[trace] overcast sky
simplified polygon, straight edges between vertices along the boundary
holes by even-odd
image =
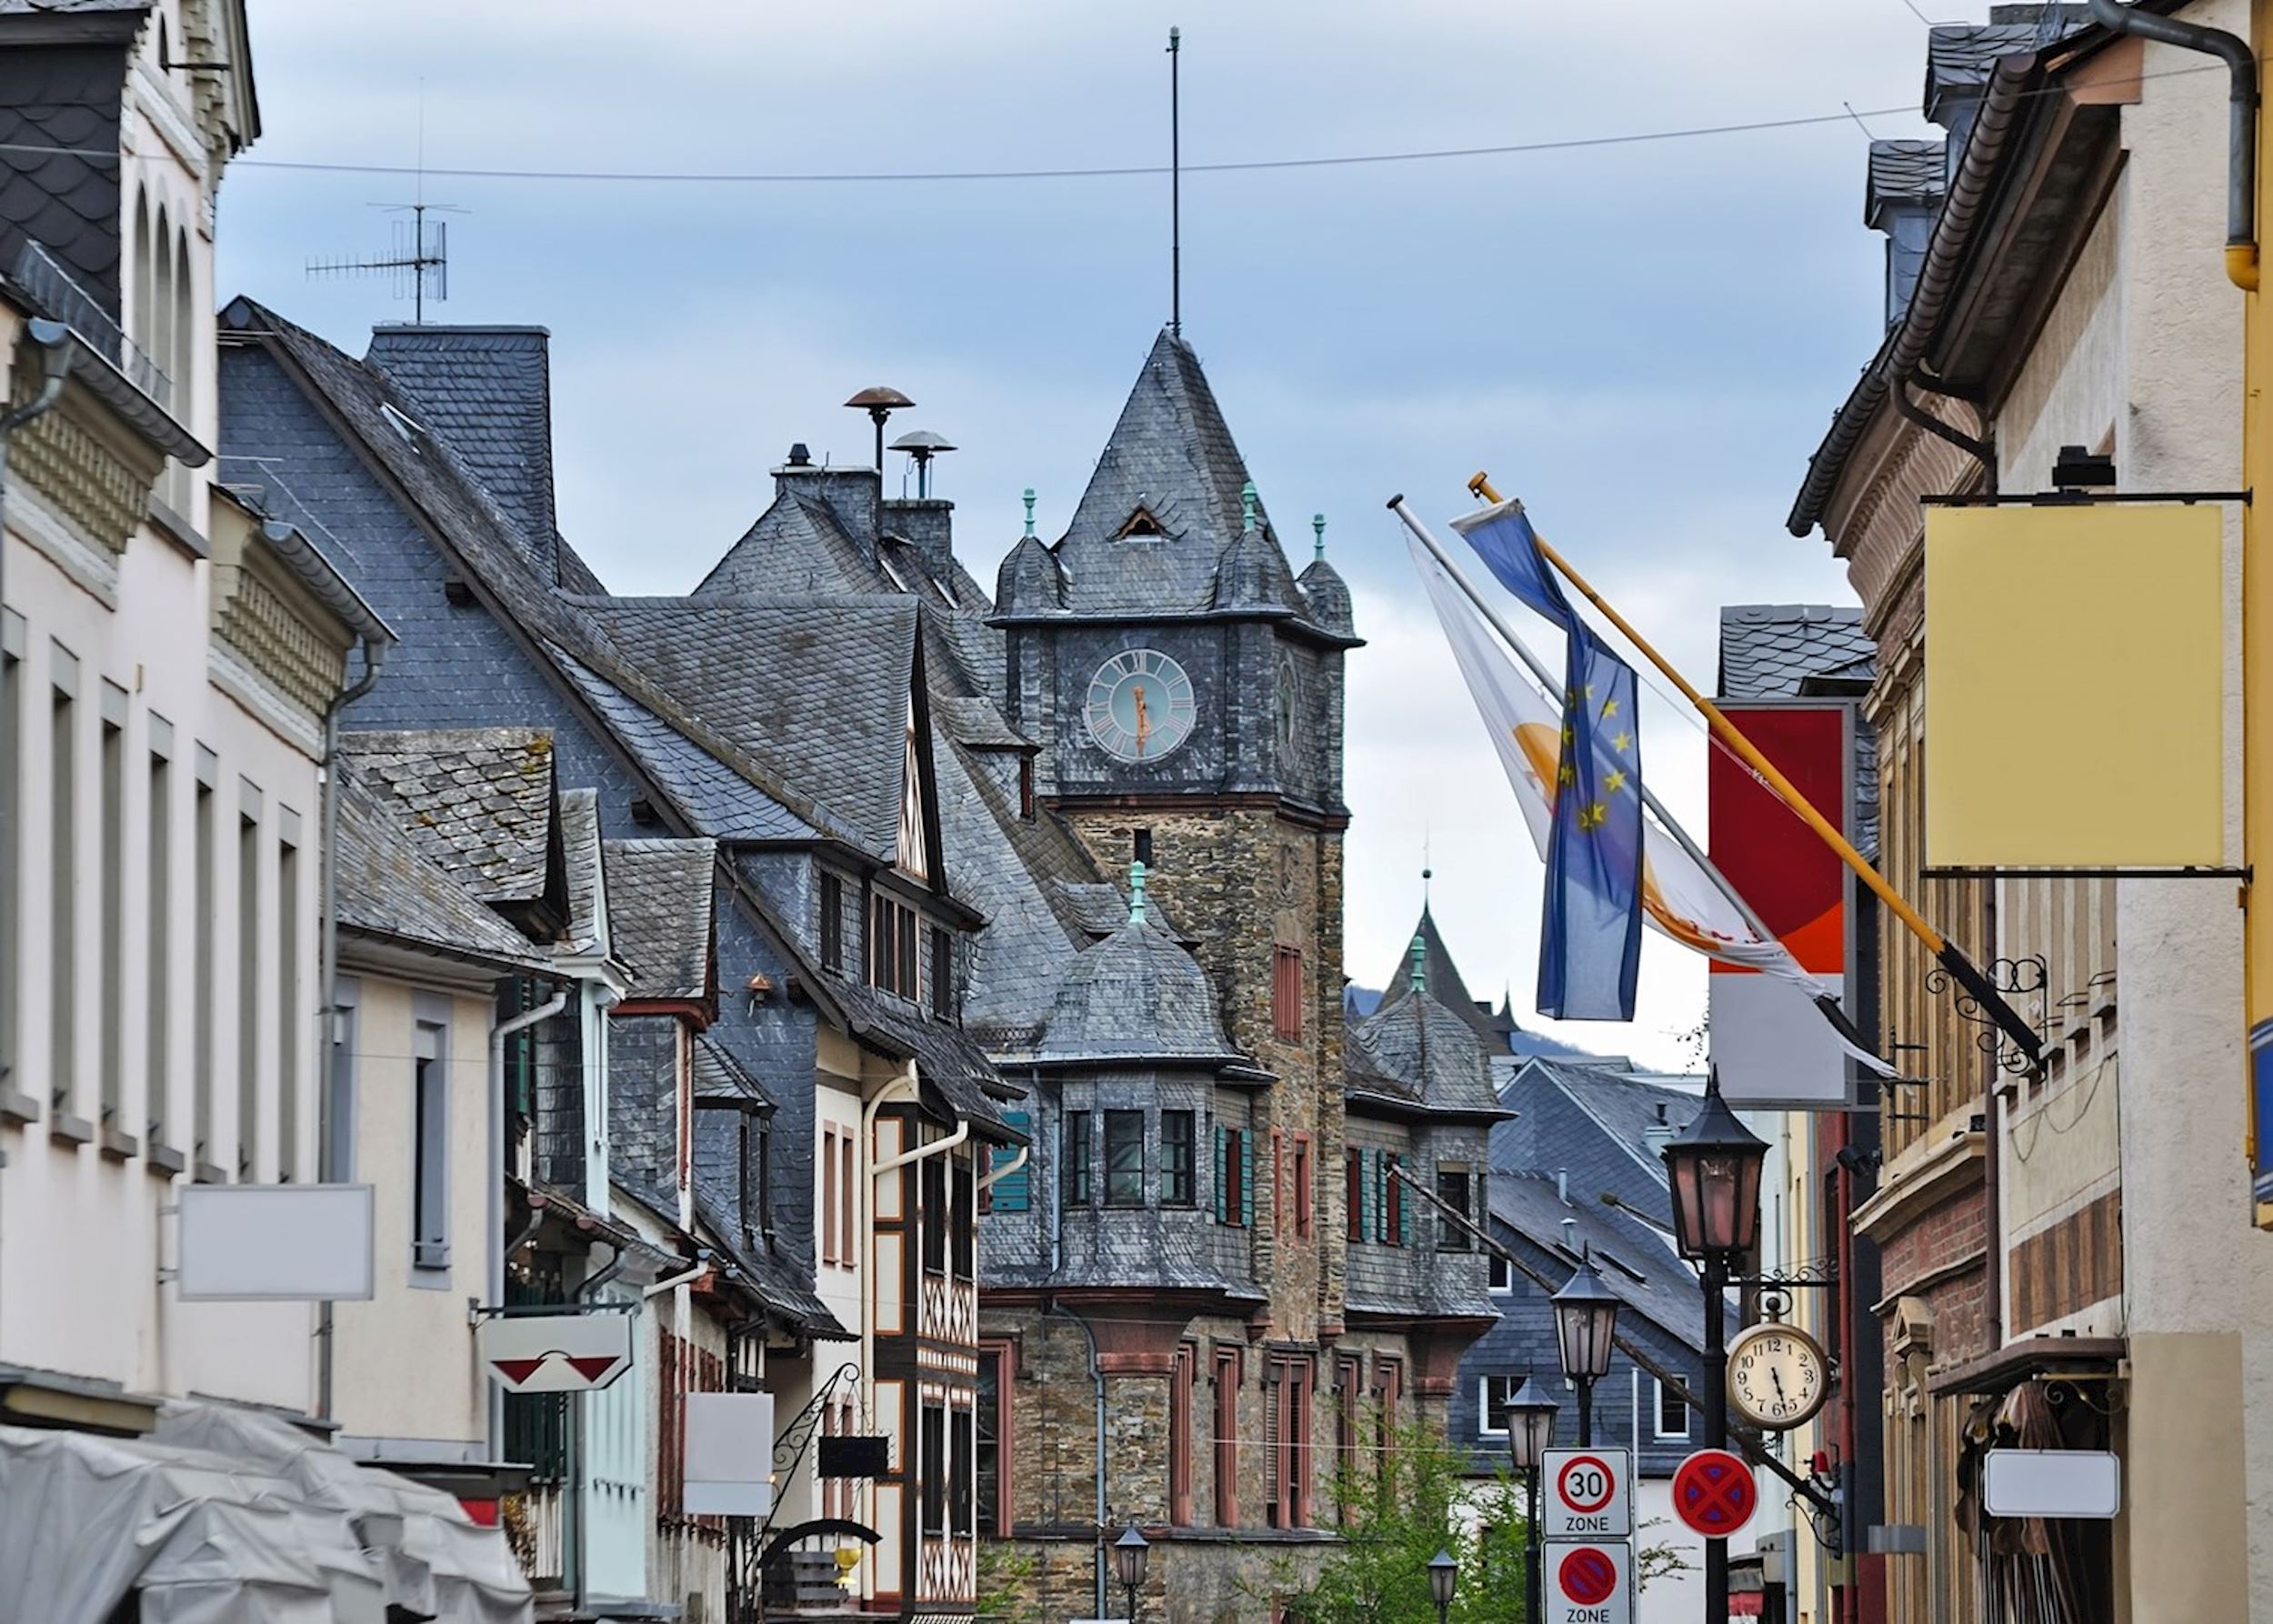
[[[1401,490],[1434,520],[1463,509],[1466,476],[1485,466],[1599,586],[1708,688],[1721,603],[1852,600],[1840,566],[1781,527],[1808,454],[1880,335],[1882,240],[1861,226],[1866,135],[1916,135],[1927,29],[1904,0],[1415,0],[1397,6],[1323,0],[774,4],[774,0],[390,0],[384,5],[250,0],[265,137],[229,174],[220,205],[221,296],[249,292],[359,354],[372,322],[410,318],[383,282],[310,279],[308,260],[384,251],[411,175],[312,174],[265,162],[413,163],[442,167],[843,175],[1158,165],[1167,154],[1167,28],[1183,25],[1184,159],[1191,165],[1551,142],[1815,117],[1797,127],[1433,161],[1186,175],[1184,321],[1290,551],[1320,510],[1369,646],[1349,658],[1347,968],[1369,986],[1396,972],[1431,854],[1437,916],[1477,992],[1510,987],[1531,1025],[1541,870],[1383,505]],[[450,296],[435,319],[540,323],[552,330],[561,527],[615,591],[660,594],[689,588],[762,509],[786,445],[864,460],[869,427],[837,404],[862,386],[888,383],[920,403],[893,428],[932,427],[962,448],[939,465],[964,562],[990,587],[1030,484],[1046,536],[1061,531],[1168,304],[1168,185],[1163,177],[703,184],[427,177],[424,196],[450,205]],[[1701,967],[1653,940],[1634,1026],[1559,1028],[1589,1047],[1669,1063],[1703,1007]],[[1652,787],[1702,827],[1702,736],[1653,700],[1642,737]],[[1979,19],[1986,5],[1919,0],[1928,16]]]

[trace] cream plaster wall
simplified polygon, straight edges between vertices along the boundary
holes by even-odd
[[[50,1139],[51,987],[59,974],[77,983],[72,1112],[99,1118],[104,974],[101,959],[100,718],[105,680],[125,690],[124,962],[117,1022],[125,1064],[119,1125],[139,1137],[152,1116],[146,1024],[148,759],[155,715],[173,727],[168,1068],[155,1083],[173,1148],[192,1153],[195,867],[192,814],[199,746],[215,752],[213,1128],[206,1158],[233,1170],[238,1158],[236,1079],[246,1066],[260,1078],[255,1177],[277,1176],[279,971],[275,914],[278,832],[297,818],[298,958],[292,979],[304,1011],[312,1006],[316,970],[319,807],[315,764],[307,751],[211,681],[205,626],[209,568],[145,527],[115,560],[84,544],[19,481],[8,492],[6,603],[25,619],[20,947],[9,945],[22,1018],[17,1088],[42,1102],[39,1122],[0,1129],[10,1164],[0,1174],[0,1360],[95,1376],[144,1391],[199,1391],[306,1409],[313,1396],[312,1307],[303,1304],[180,1304],[156,1272],[175,1263],[171,1181],[140,1156],[124,1161]],[[75,862],[67,875],[55,872],[49,783],[51,693],[57,644],[77,657]],[[259,887],[254,975],[261,1005],[251,1054],[238,1047],[238,824],[242,780],[259,787]],[[315,1022],[307,1017],[297,1045],[295,1163],[313,1176]],[[76,888],[79,917],[72,962],[57,966],[45,949],[55,886]],[[25,545],[26,526],[40,533],[45,547]]]
[[[2013,1114],[2005,1124],[2003,1222],[2008,1241],[2106,1187],[2111,1158],[2122,1182],[2126,1286],[2122,1312],[2131,1352],[2127,1442],[2126,1581],[2132,1620],[2273,1618],[2273,1559],[2267,1489],[2273,1479],[2273,1239],[2250,1228],[2244,1145],[2240,917],[2233,887],[2218,881],[2123,880],[2117,894],[2120,1063]],[[2226,281],[2222,265],[2226,81],[2199,57],[2148,45],[2137,103],[2121,112],[2127,161],[2114,195],[1998,424],[2005,490],[2041,489],[2059,444],[2098,446],[2109,431],[2122,489],[2145,492],[2232,488],[2239,483],[2243,296]],[[2239,858],[2238,518],[2228,516],[2226,840],[2230,862]],[[2247,31],[2244,0],[2189,6],[2188,20]],[[2089,750],[2089,717],[2043,717]],[[2041,1132],[2025,1161],[2017,1151],[2056,1119],[2076,1127],[2048,1149]]]
[[[488,1039],[493,1005],[485,992],[422,989],[393,977],[358,969],[350,938],[342,950],[343,975],[353,983],[354,1166],[341,1176],[374,1187],[375,1298],[340,1304],[335,1308],[335,1414],[343,1432],[352,1437],[477,1445],[486,1434],[486,1383],[476,1358],[466,1305],[486,1292],[486,1176],[500,1164],[488,1140]],[[446,1017],[446,1068],[449,1116],[450,1266],[444,1270],[412,1268],[416,1116],[413,1060],[416,1024],[431,1012]]]

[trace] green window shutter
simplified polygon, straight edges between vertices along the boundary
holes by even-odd
[[[1352,1237],[1352,1240],[1366,1241],[1372,1238],[1374,1230],[1372,1174],[1367,1151],[1360,1148],[1354,1152],[1357,1159],[1357,1180],[1359,1205],[1357,1233]]]
[[[1398,1245],[1409,1245],[1412,1203],[1407,1191],[1400,1190],[1398,1196]],[[1399,1170],[1409,1170],[1410,1158],[1400,1154],[1396,1159]]]
[[[1242,1203],[1239,1221],[1246,1226],[1252,1227],[1254,1220],[1254,1131],[1249,1128],[1239,1130],[1239,1143]]]
[[[1227,1192],[1227,1130],[1220,1125],[1215,1128],[1214,1146],[1214,1201],[1216,1220],[1219,1223],[1228,1222]]]
[[[1002,1176],[988,1188],[992,1210],[998,1212],[1025,1212],[1030,1208],[1030,1164]],[[1031,1117],[1029,1112],[1006,1110],[1002,1113],[1006,1124],[1022,1134],[1031,1134]],[[998,1169],[1016,1158],[1018,1151],[1014,1148],[997,1148],[993,1150],[990,1170]]]
[[[1372,1167],[1374,1210],[1373,1238],[1378,1242],[1387,1244],[1390,1238],[1387,1224],[1387,1170],[1389,1153],[1377,1149],[1372,1154]]]

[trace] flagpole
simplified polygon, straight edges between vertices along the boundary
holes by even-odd
[[[1504,619],[1496,606],[1483,595],[1400,495],[1387,504],[1413,536],[1428,551],[1490,627],[1529,672],[1558,708],[1566,702],[1562,682]],[[1638,786],[1643,803],[1664,833],[1691,859],[1763,943],[1779,939],[1648,787],[1646,779]],[[1876,1046],[1854,1026],[1835,997],[1819,991],[1814,1000],[1819,1010],[1853,1047],[1876,1058]]]
[[[1532,534],[1542,556],[1681,692],[1708,724],[1714,735],[1739,756],[1893,913],[2028,1058],[2032,1068],[2041,1066],[2041,1039],[1957,945],[1927,921],[1736,726],[1585,580],[1533,527]],[[1502,499],[1485,474],[1477,473],[1467,486],[1481,500],[1497,504]]]

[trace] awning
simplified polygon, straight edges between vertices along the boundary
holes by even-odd
[[[1727,1614],[1731,1618],[1763,1617],[1765,1598],[1761,1591],[1734,1592],[1728,1598]]]
[[[106,1624],[123,1599],[139,1598],[142,1624],[384,1624],[390,1608],[451,1624],[528,1624],[533,1610],[527,1586],[498,1531],[476,1528],[449,1496],[358,1465],[278,1417],[218,1404],[166,1402],[149,1437],[113,1438],[70,1430],[0,1427],[0,1618],[57,1624]]]

